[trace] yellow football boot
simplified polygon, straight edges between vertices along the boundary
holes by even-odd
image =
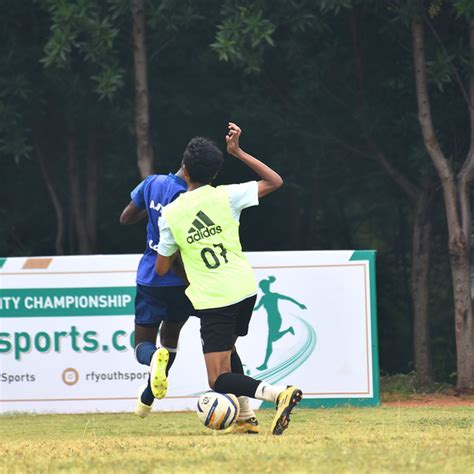
[[[161,399],[165,397],[168,387],[168,383],[166,375],[166,370],[168,362],[169,357],[169,353],[167,349],[163,348],[159,348],[153,355],[150,366],[150,381],[151,389],[153,394],[156,399]]]
[[[290,421],[290,415],[293,409],[301,400],[303,396],[302,391],[298,388],[294,386],[290,386],[278,395],[276,410],[276,414],[272,423],[271,432],[274,435],[281,435],[288,426]]]
[[[259,428],[258,421],[255,416],[247,419],[237,420],[233,426],[232,430],[234,433],[251,434],[259,434]]]

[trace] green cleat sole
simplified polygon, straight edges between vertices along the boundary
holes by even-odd
[[[168,383],[166,375],[166,370],[168,362],[169,356],[168,350],[164,348],[159,348],[154,354],[152,359],[150,375],[150,381],[151,389],[153,394],[156,399],[160,399],[164,398],[167,392],[168,387]]]

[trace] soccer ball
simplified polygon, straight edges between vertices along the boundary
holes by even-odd
[[[223,394],[212,391],[209,391],[202,394],[199,399],[197,405],[197,415],[201,422],[207,427],[214,430],[223,430],[229,427],[237,420],[239,413],[239,405],[237,397],[232,394]]]

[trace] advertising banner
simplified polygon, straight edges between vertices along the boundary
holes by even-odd
[[[134,359],[134,316],[135,274],[140,255],[107,255],[0,259],[0,412],[64,413],[133,411],[139,387],[147,381],[147,368]],[[295,384],[301,387],[305,395],[302,406],[375,405],[379,404],[379,381],[376,318],[375,251],[309,251],[305,252],[264,252],[246,253],[257,275],[259,292],[248,335],[238,341],[237,346],[247,374],[270,383]],[[177,358],[170,374],[168,395],[155,403],[155,410],[193,410],[199,394],[208,389],[197,317],[191,317],[182,330]]]

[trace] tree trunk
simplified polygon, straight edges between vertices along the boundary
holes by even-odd
[[[59,198],[50,175],[49,174],[42,151],[38,143],[36,143],[35,146],[37,159],[39,164],[42,176],[51,199],[55,213],[57,226],[55,242],[55,247],[56,255],[64,255],[64,215],[62,205]]]
[[[90,254],[96,252],[97,234],[97,199],[98,179],[96,141],[96,134],[95,130],[90,130],[88,133],[88,147],[86,155],[86,181],[85,186],[86,190],[85,197],[85,217]]]
[[[412,246],[411,289],[413,301],[413,339],[414,361],[417,383],[420,388],[429,388],[433,382],[428,306],[429,300],[429,277],[432,231],[432,214],[434,206],[434,193],[432,187],[425,187],[418,195],[415,206],[413,227]]]
[[[76,131],[72,123],[68,125],[67,143],[68,165],[69,183],[69,187],[72,210],[73,224],[76,232],[78,248],[78,253],[84,255],[92,253],[91,251],[86,222],[83,210],[83,202],[80,187],[80,173],[78,164],[77,149],[77,140]]]
[[[418,116],[425,146],[441,181],[443,192],[448,227],[450,259],[453,285],[457,367],[457,391],[464,392],[474,390],[474,336],[471,289],[470,284],[470,266],[469,243],[471,223],[471,211],[468,196],[468,186],[472,177],[474,166],[474,154],[473,149],[474,133],[471,134],[471,144],[470,151],[460,173],[458,183],[454,178],[454,174],[449,162],[445,157],[439,145],[433,126],[427,79],[423,24],[421,18],[413,18],[412,23],[413,49]],[[474,81],[471,77],[470,86],[470,109],[471,131],[474,126]],[[471,47],[474,51],[474,32],[471,24]]]
[[[474,330],[472,310],[472,301],[470,277],[470,269],[469,246],[468,242],[463,232],[460,232],[451,238],[449,243],[450,259],[453,282],[455,313],[456,358],[457,364],[457,389],[461,392],[474,392]]]
[[[145,25],[144,4],[143,0],[132,0],[133,34],[134,67],[135,81],[135,127],[137,143],[137,162],[141,177],[144,178],[153,173],[153,151],[149,135],[149,96],[147,76],[147,62],[146,39]]]

